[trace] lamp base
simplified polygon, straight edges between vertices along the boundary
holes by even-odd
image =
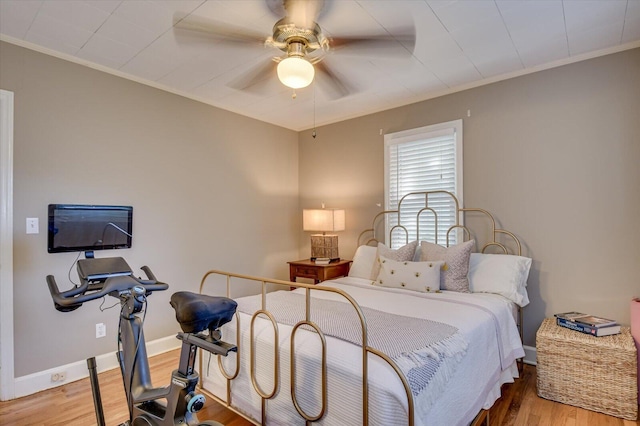
[[[338,236],[334,235],[314,234],[316,235],[311,235],[311,260],[314,260],[318,258],[327,258],[333,261],[339,260],[338,243]]]

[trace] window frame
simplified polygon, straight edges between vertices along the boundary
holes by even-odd
[[[436,138],[453,133],[454,144],[453,142],[455,167],[454,168],[454,188],[453,193],[459,201],[459,208],[463,208],[463,119],[459,119],[450,121],[397,132],[384,134],[384,202],[385,210],[396,210],[398,206],[390,206],[390,162],[391,158],[390,147],[398,145],[428,139]],[[389,220],[385,220],[385,240],[389,235],[390,225]],[[422,189],[418,191],[434,191],[438,189],[431,188],[429,189]],[[463,225],[462,219],[459,216],[460,224]],[[447,242],[438,241],[439,245]],[[457,234],[455,238],[461,238]],[[398,196],[398,201],[402,198]],[[392,242],[387,242],[390,246]]]

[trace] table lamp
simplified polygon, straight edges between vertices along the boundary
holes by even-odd
[[[326,234],[329,232],[341,231],[345,230],[345,210],[341,209],[303,209],[303,231],[322,232],[322,234],[311,234],[311,260],[313,261],[319,258],[326,258],[332,261],[339,260],[338,245],[338,236],[334,234]]]

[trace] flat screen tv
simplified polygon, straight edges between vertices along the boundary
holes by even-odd
[[[132,244],[132,220],[133,210],[132,206],[94,205],[60,204],[49,204],[48,209],[48,253],[84,251],[89,252],[96,250],[130,248]]]

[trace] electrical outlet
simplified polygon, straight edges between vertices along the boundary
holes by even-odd
[[[66,371],[62,371],[60,372],[52,373],[51,376],[51,382],[61,382],[66,381],[66,376],[67,378]]]
[[[96,338],[101,338],[106,336],[106,325],[103,323],[99,323],[97,324],[96,325]]]

